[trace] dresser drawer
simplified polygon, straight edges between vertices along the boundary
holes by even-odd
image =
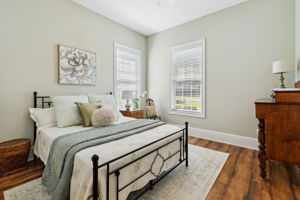
[[[300,91],[298,90],[296,91],[275,91],[275,102],[278,103],[300,103]]]

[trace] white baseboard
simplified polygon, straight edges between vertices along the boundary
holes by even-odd
[[[236,135],[231,134],[218,131],[214,131],[210,130],[202,129],[191,127],[189,127],[189,135],[195,137],[213,141],[224,143],[237,146],[243,147],[251,149],[258,150],[258,142],[257,138],[254,138]]]
[[[35,146],[31,146],[31,149],[28,157],[28,161],[30,161],[34,159],[34,153],[33,155],[34,147]]]

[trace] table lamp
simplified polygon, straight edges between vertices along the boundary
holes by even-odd
[[[280,79],[281,84],[280,86],[281,88],[285,88],[284,82],[284,78],[283,73],[289,72],[290,70],[286,62],[282,61],[275,61],[274,63],[273,61],[272,73],[275,74],[279,74],[279,73],[281,74]]]
[[[126,99],[127,100],[127,104],[124,106],[126,107],[126,111],[130,111],[131,104],[130,106],[129,100],[134,98],[134,95],[132,90],[125,90],[123,91],[122,92],[122,99]]]

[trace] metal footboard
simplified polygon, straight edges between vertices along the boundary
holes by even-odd
[[[98,200],[99,194],[98,170],[103,167],[107,167],[106,178],[106,200],[110,199],[109,195],[110,195],[109,187],[110,185],[110,179],[109,181],[110,176],[114,174],[116,178],[116,199],[119,200],[119,193],[132,184],[147,174],[151,173],[157,178],[150,181],[148,186],[134,198],[137,199],[150,189],[157,183],[178,166],[185,161],[186,167],[188,167],[188,122],[185,122],[185,128],[155,141],[136,149],[123,155],[104,163],[99,166],[99,156],[95,154],[92,156],[93,170],[93,195],[92,193],[93,200]],[[150,167],[150,169],[128,183],[124,187],[119,188],[119,182],[121,170],[155,152],[156,154],[154,160]],[[154,144],[164,140],[181,132],[183,134],[178,137],[141,156],[123,165],[116,169],[110,171],[110,165],[115,162],[123,158],[141,150]],[[164,162],[170,159],[174,156],[180,154],[178,163],[173,166],[172,168],[161,174],[162,167],[157,175],[152,172],[152,166],[155,161],[157,156],[160,156]],[[169,158],[164,158],[159,154],[159,150],[173,142],[180,140],[180,149],[173,154],[168,157]]]

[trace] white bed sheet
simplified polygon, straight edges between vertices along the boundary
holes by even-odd
[[[78,126],[73,126],[62,128],[58,128],[57,126],[46,128],[41,129],[37,132],[37,136],[36,141],[34,147],[34,152],[46,165],[48,157],[51,145],[55,138],[59,137],[60,136],[77,132],[85,130],[93,129],[93,127],[84,127],[80,125],[76,125]],[[136,120],[133,118],[125,117],[121,117],[113,124],[118,124],[123,123],[129,121]]]
[[[74,166],[71,180],[70,195],[70,200],[77,200],[90,199],[92,192],[92,163],[91,159],[92,155],[96,154],[100,156],[99,164],[103,163],[147,144],[175,132],[180,130],[180,128],[170,124],[166,124],[128,137],[113,141],[93,147],[88,148],[76,153],[74,160]],[[73,126],[64,128],[51,127],[40,131],[37,135],[37,138],[34,149],[36,155],[46,164],[51,145],[55,138],[59,136],[72,133],[83,130],[91,129],[91,127]],[[148,170],[156,156],[156,151],[148,156],[124,169],[121,170],[120,181],[120,187],[124,186],[124,185]],[[111,171],[132,160],[172,140],[183,133],[178,133],[166,139],[122,159],[114,163],[110,167]],[[156,177],[149,172],[147,175],[132,184],[121,192],[119,198],[121,200],[125,200],[130,192],[140,189],[146,185],[150,180]],[[100,200],[106,200],[106,167],[104,167],[99,170],[99,182]],[[158,151],[165,159],[179,150],[179,140]],[[110,176],[110,199],[116,199],[116,177],[113,175]],[[179,154],[166,161],[164,165],[162,171],[164,171],[168,169],[178,162],[179,158]],[[115,123],[122,123],[126,121],[133,120],[132,118],[122,117]],[[160,167],[159,162],[155,162],[158,164],[153,166],[153,172],[158,171]]]

